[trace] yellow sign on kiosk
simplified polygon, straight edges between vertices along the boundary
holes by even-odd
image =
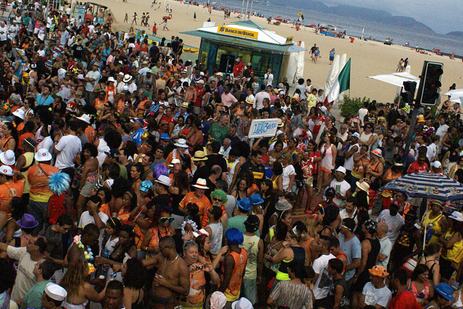
[[[218,26],[218,28],[217,32],[236,36],[239,36],[252,39],[257,39],[258,37],[258,32],[245,30],[241,29],[223,26]]]

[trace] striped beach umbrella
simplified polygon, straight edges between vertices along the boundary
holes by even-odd
[[[413,173],[405,175],[394,180],[381,188],[383,190],[388,190],[401,192],[413,198],[424,198],[435,199],[445,201],[463,200],[463,185],[456,181],[446,176],[427,173]]]

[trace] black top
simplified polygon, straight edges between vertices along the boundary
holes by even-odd
[[[241,168],[240,177],[242,176],[242,172],[245,171],[250,171],[253,173],[254,177],[254,181],[256,185],[260,187],[260,183],[265,179],[265,168],[263,164],[261,164],[257,166],[253,165],[251,161],[247,161],[247,162],[243,164]]]

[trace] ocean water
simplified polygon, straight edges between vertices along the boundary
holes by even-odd
[[[440,34],[426,34],[414,32],[404,28],[351,18],[334,15],[322,14],[318,12],[306,10],[302,10],[288,6],[282,6],[260,1],[252,4],[252,11],[262,14],[266,17],[270,16],[275,17],[280,16],[284,19],[297,19],[297,12],[302,11],[305,19],[302,23],[307,25],[314,24],[326,24],[333,25],[347,32],[347,36],[351,36],[360,37],[364,28],[364,38],[369,39],[374,39],[378,41],[383,41],[387,38],[393,38],[393,44],[403,45],[408,42],[410,47],[417,47],[432,51],[435,47],[443,53],[450,54],[454,53],[457,56],[463,56],[463,40],[459,40],[455,38],[444,36]],[[220,0],[213,5],[241,11],[242,2],[234,0]],[[249,2],[248,11],[251,7],[251,2]],[[245,1],[244,7],[247,6]]]

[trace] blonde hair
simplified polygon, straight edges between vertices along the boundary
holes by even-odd
[[[80,259],[70,263],[69,267],[66,273],[62,279],[59,284],[66,290],[68,294],[67,299],[71,299],[73,297],[78,295],[80,288],[84,286],[86,274],[88,270],[88,263]]]
[[[307,216],[303,223],[306,225],[307,230],[307,234],[312,238],[316,238],[318,235],[316,229],[317,231],[317,224],[316,219],[310,216]]]

